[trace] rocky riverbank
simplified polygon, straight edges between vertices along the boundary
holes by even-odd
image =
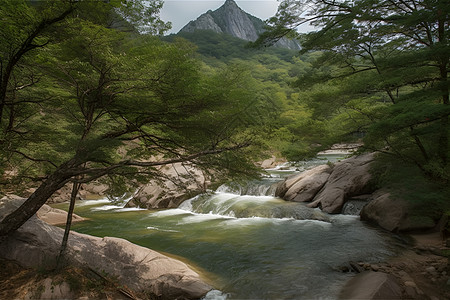
[[[354,272],[358,273],[354,278],[349,281],[340,294],[340,299],[427,299],[431,300],[450,299],[450,267],[448,263],[448,258],[442,255],[444,252],[450,250],[444,244],[439,233],[423,233],[409,235],[413,240],[413,244],[408,247],[397,256],[386,261],[375,264],[371,264],[364,262],[353,262],[341,269],[342,272]]]
[[[387,261],[376,264],[370,264],[366,262],[351,262],[346,266],[342,266],[339,271],[359,273],[343,288],[340,299],[450,299],[450,270],[446,254],[450,253],[445,241],[439,232],[446,220],[417,213],[414,205],[391,195],[388,190],[376,189],[369,171],[371,165],[375,158],[374,152],[349,158],[334,164],[322,165],[302,173],[293,175],[278,185],[276,195],[288,201],[306,202],[311,207],[319,207],[324,211],[330,213],[349,213],[359,215],[362,220],[396,234],[400,233],[409,237],[411,241],[399,255]]]
[[[126,207],[137,207],[149,209],[162,208],[176,208],[184,201],[201,193],[205,192],[210,184],[209,180],[201,170],[189,164],[175,163],[168,165],[159,167],[158,171],[160,175],[158,178],[141,185],[132,194],[124,195],[127,202]],[[77,196],[77,200],[90,200],[108,197],[110,193],[108,185],[99,181],[94,181],[82,185]],[[70,201],[70,197],[72,189],[72,184],[68,183],[52,195],[47,202],[49,204],[66,202]],[[35,187],[28,187],[20,191],[14,190],[6,191],[6,195],[17,194],[25,198],[30,196],[36,189]]]
[[[122,289],[122,294],[127,293],[143,299],[199,299],[213,288],[203,281],[199,275],[184,263],[149,249],[135,245],[123,239],[110,237],[100,238],[72,232],[67,247],[66,263],[71,273],[78,273],[95,285],[99,282],[113,283]],[[15,264],[19,271],[35,269],[53,276],[30,276],[31,284],[23,284],[27,288],[18,290],[12,298],[33,299],[48,295],[52,299],[87,297],[92,298],[85,294],[82,287],[74,288],[75,283],[70,279],[59,276],[53,274],[63,234],[63,229],[52,226],[34,216],[20,228],[8,237],[3,238],[0,244],[0,258],[4,266],[10,266]],[[12,200],[3,198],[0,204],[0,219],[20,205],[21,199]],[[9,295],[14,292],[2,285],[2,290],[0,294]],[[80,279],[78,285],[82,284]]]
[[[275,195],[288,201],[305,202],[308,207],[318,207],[325,212],[333,214],[339,213],[360,215],[362,220],[366,221],[392,232],[406,232],[414,230],[428,230],[436,228],[441,220],[433,216],[429,216],[418,213],[415,204],[406,201],[398,197],[393,197],[389,191],[377,188],[372,179],[370,168],[375,159],[376,153],[369,153],[363,155],[351,157],[333,164],[322,165],[301,173],[290,176],[278,185]]]

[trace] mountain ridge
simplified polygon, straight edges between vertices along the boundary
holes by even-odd
[[[247,41],[255,41],[261,33],[265,31],[265,23],[260,19],[244,11],[238,6],[234,0],[226,0],[224,4],[214,11],[209,10],[201,15],[195,20],[191,21],[182,28],[179,32],[188,32],[192,33],[198,30],[210,30],[219,33],[225,33]],[[296,50],[300,50],[300,45],[296,41],[285,38],[281,38],[275,45],[279,47],[287,48]]]

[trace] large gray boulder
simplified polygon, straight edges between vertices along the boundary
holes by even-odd
[[[152,209],[161,208],[173,208],[177,207],[184,201],[200,193],[204,192],[210,183],[201,170],[185,163],[177,163],[169,165],[161,166],[158,170],[160,173],[159,179],[152,180],[147,183],[140,186],[125,207],[136,207]],[[87,184],[83,184],[77,196],[77,200],[96,199],[107,197],[109,188],[108,185],[97,182],[92,182]],[[58,203],[70,201],[72,188],[72,184],[67,184],[53,194],[47,203]],[[36,189],[29,189],[30,194]],[[29,196],[29,194],[24,194],[24,196]]]
[[[389,231],[395,232],[430,229],[434,228],[436,226],[436,222],[430,217],[422,215],[413,214],[414,206],[402,199],[397,197],[394,198],[388,191],[380,190],[373,194],[373,200],[368,203],[361,211],[361,220],[375,224]]]
[[[152,295],[156,298],[171,299],[199,299],[212,289],[209,285],[202,281],[199,275],[182,262],[168,257],[155,251],[133,244],[123,239],[110,237],[100,238],[74,232],[70,233],[67,249],[68,253],[67,257],[72,264],[82,267],[88,267],[98,272],[117,279],[120,283],[137,292]],[[0,244],[0,257],[4,259],[13,260],[25,267],[41,268],[45,266],[54,267],[63,235],[63,229],[49,225],[33,216],[21,227],[17,231],[5,238]],[[0,220],[19,205],[18,201],[1,201],[0,206]]]
[[[44,204],[38,211],[36,214],[39,219],[51,225],[62,225],[66,224],[67,218],[67,212],[63,210],[50,207],[49,205]],[[80,222],[85,220],[86,219],[82,217],[75,214],[72,214],[72,223]]]
[[[344,287],[339,297],[340,299],[369,300],[376,299],[380,300],[393,299],[403,299],[402,292],[403,291],[396,278],[392,275],[381,272],[364,272],[357,275],[348,282]]]
[[[280,197],[288,201],[303,202],[307,202],[312,200],[324,185],[327,181],[330,175],[332,168],[328,165],[322,165],[288,178],[278,186],[276,191],[275,196]]]
[[[337,163],[332,167],[328,165],[322,165],[294,176],[288,178],[279,184],[276,193],[277,196],[289,201],[306,202],[311,202],[307,205],[314,208],[319,206],[324,212],[331,213],[341,213],[343,206],[348,199],[373,192],[373,188],[370,184],[371,176],[369,171],[371,162],[374,160],[375,153],[362,155],[349,158]]]
[[[180,163],[177,163],[161,167],[159,170],[163,175],[164,180],[152,181],[140,187],[138,191],[133,196],[131,200],[127,203],[126,207],[137,207],[153,209],[158,208],[174,208],[179,206],[184,201],[200,193],[205,192],[209,182],[205,177],[201,170],[192,166]]]
[[[371,179],[370,168],[370,164],[374,159],[374,153],[370,153],[359,156],[351,157],[340,162],[335,165],[326,183],[322,189],[308,206],[312,207],[316,207],[320,206],[322,210],[328,213],[340,213],[346,200],[352,197],[373,192],[374,190],[369,184]]]

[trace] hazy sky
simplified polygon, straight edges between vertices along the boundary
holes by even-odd
[[[176,33],[185,25],[190,21],[198,18],[202,14],[210,10],[215,10],[221,6],[226,0],[219,1],[203,0],[165,0],[163,8],[160,15],[162,20],[172,22],[172,30],[168,33]],[[279,2],[275,0],[235,0],[235,1],[239,7],[248,13],[264,20],[268,19],[276,13]]]

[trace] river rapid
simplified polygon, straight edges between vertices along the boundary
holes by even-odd
[[[352,261],[378,262],[396,254],[402,245],[396,237],[361,222],[358,216],[325,214],[318,209],[307,208],[304,204],[288,202],[271,196],[274,183],[296,170],[302,170],[327,161],[312,160],[285,170],[279,169],[269,170],[267,176],[260,182],[251,182],[248,186],[237,188],[221,187],[217,191],[198,196],[185,202],[178,209],[146,210],[113,205],[107,199],[77,202],[76,213],[90,220],[73,225],[72,229],[79,232],[99,236],[112,236],[124,238],[134,243],[181,258],[194,266],[216,290],[207,295],[207,299],[336,299],[343,285],[355,273],[343,273],[338,270]]]

